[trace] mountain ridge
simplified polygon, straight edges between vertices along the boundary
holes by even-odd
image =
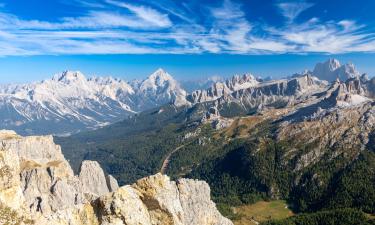
[[[239,101],[244,109],[249,108],[263,107],[272,103],[276,103],[276,96],[281,87],[286,85],[283,80],[289,80],[308,75],[312,77],[312,82],[322,86],[329,86],[318,78],[326,78],[330,80],[338,78],[351,79],[360,76],[352,64],[341,65],[337,60],[331,59],[323,63],[317,64],[313,72],[307,71],[302,74],[297,74],[290,78],[275,80],[263,80],[250,74],[236,75],[225,80],[215,78],[204,85],[211,85],[206,89],[201,89],[188,93],[182,87],[172,76],[162,69],[157,70],[144,80],[128,82],[120,79],[109,77],[97,77],[87,78],[78,71],[65,71],[41,82],[35,82],[28,84],[2,85],[0,89],[0,120],[3,124],[3,128],[15,130],[22,134],[48,134],[67,135],[81,131],[96,129],[122,120],[137,113],[166,104],[172,104],[177,107],[192,107],[196,104],[215,101],[218,105],[232,101]],[[245,102],[238,98],[244,98],[244,95],[253,95],[253,100]],[[283,105],[287,99],[279,96],[279,99]],[[274,85],[273,89],[265,90],[270,84]],[[258,99],[261,95],[263,100]]]
[[[74,133],[83,129],[94,129],[123,119],[138,112],[178,100],[183,101],[185,93],[171,76],[162,70],[158,70],[140,83],[137,90],[131,84],[120,79],[116,79],[111,77],[87,78],[78,71],[65,71],[54,76],[50,79],[39,82],[34,82],[30,84],[5,85],[0,92],[0,117],[3,123],[3,128],[14,129],[23,134],[46,133],[44,134]],[[53,129],[47,127],[52,125]]]

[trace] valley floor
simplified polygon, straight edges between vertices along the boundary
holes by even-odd
[[[265,221],[283,219],[287,218],[294,215],[292,211],[288,207],[285,201],[281,200],[276,200],[274,201],[260,201],[254,204],[249,205],[245,205],[233,208],[234,213],[240,217],[236,220],[234,222],[235,225],[255,225]]]

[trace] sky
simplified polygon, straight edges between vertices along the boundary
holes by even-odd
[[[180,79],[194,79],[216,75],[227,76],[239,73],[251,72],[263,76],[283,76],[306,69],[312,69],[315,63],[335,57],[344,62],[354,62],[361,72],[374,73],[375,51],[375,0],[317,0],[295,1],[273,0],[139,0],[135,1],[111,0],[0,0],[0,83],[15,82],[25,82],[47,78],[63,70],[79,70],[88,75],[111,75],[129,80],[144,77],[161,67]]]

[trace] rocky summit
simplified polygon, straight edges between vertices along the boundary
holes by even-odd
[[[233,223],[222,216],[216,208],[215,204],[210,199],[210,188],[206,182],[188,179],[181,179],[177,181],[171,181],[169,177],[159,174],[138,180],[135,184],[119,187],[115,178],[105,173],[98,163],[94,161],[83,161],[78,176],[74,174],[68,162],[64,157],[59,146],[54,143],[52,136],[38,136],[22,137],[11,131],[0,131],[0,224],[37,224],[76,225],[80,224],[95,225],[118,225],[122,224],[131,225],[135,224],[152,225],[160,224],[193,225],[229,225]]]

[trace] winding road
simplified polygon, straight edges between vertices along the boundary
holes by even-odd
[[[170,161],[171,156],[176,152],[185,146],[186,145],[182,145],[176,148],[167,155],[167,156],[163,162],[162,166],[160,170],[161,173],[164,174],[165,174],[165,172],[167,168]]]

